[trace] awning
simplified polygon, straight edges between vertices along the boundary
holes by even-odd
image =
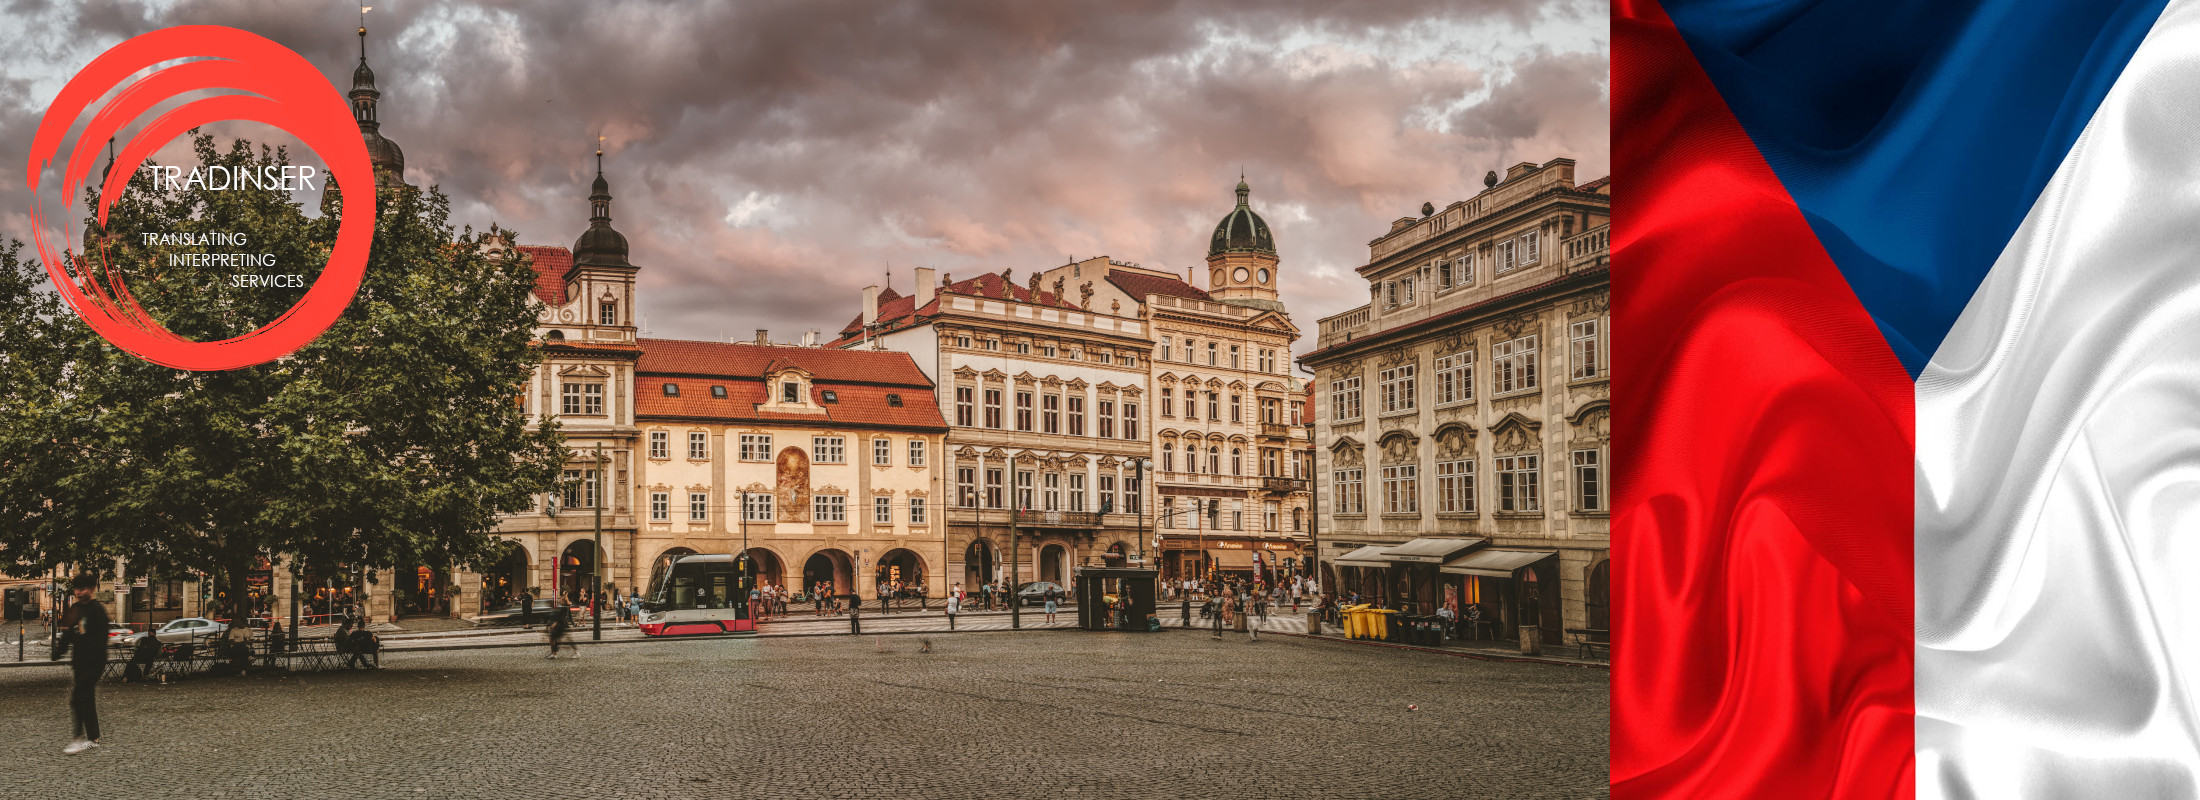
[[[1440,570],[1445,573],[1501,578],[1511,578],[1517,570],[1556,555],[1555,551],[1535,551],[1489,548],[1472,553],[1444,564]]]
[[[1254,570],[1253,552],[1249,550],[1227,549],[1216,549],[1209,551],[1215,559],[1215,568],[1225,570]]]
[[[1389,561],[1383,557],[1384,547],[1369,544],[1335,559],[1332,563],[1338,566],[1383,568],[1388,566]]]
[[[1442,564],[1477,546],[1484,544],[1488,541],[1480,538],[1418,538],[1404,544],[1384,548],[1381,555],[1386,561],[1399,562]]]

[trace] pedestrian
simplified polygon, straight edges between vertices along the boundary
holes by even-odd
[[[346,668],[369,668],[379,670],[379,654],[380,646],[378,636],[363,625],[350,633],[350,642],[347,648],[350,654]],[[372,664],[367,663],[371,657]]]
[[[70,583],[76,600],[62,616],[61,627],[67,632],[62,648],[72,648],[72,686],[70,704],[75,738],[62,750],[66,754],[78,754],[100,746],[101,733],[96,709],[95,688],[104,670],[108,653],[107,638],[111,623],[105,607],[91,597],[98,580],[91,572],[78,572]]]
[[[1055,623],[1058,606],[1058,591],[1051,586],[1044,592],[1044,603],[1046,622],[1050,624]]]
[[[1258,633],[1262,620],[1254,618],[1251,613],[1259,604],[1259,595],[1257,590],[1252,594],[1244,596],[1241,600],[1240,613],[1248,614],[1245,620],[1249,636],[1248,642],[1257,641]]]
[[[1212,621],[1213,627],[1211,639],[1221,640],[1224,626],[1224,620],[1226,610],[1227,598],[1219,595],[1210,595],[1206,605],[1212,607]]]
[[[534,624],[534,598],[531,590],[520,592],[518,600],[519,604],[519,620],[525,630],[531,630]]]
[[[550,650],[545,659],[555,659],[561,646],[566,644],[564,640],[569,630],[570,622],[570,607],[561,603],[553,608],[552,617],[547,632]],[[578,645],[567,645],[573,650],[573,658],[578,659]]]
[[[161,644],[153,630],[138,635],[133,647],[132,654],[124,672],[124,682],[142,682],[147,680],[161,650]]]
[[[959,592],[949,596],[946,604],[945,613],[952,632],[955,628],[955,621],[961,607],[961,600]]]

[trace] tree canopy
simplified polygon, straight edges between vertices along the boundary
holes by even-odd
[[[310,565],[381,567],[402,563],[475,564],[503,553],[492,532],[499,514],[529,509],[534,495],[554,488],[566,454],[554,422],[530,426],[516,398],[542,356],[533,339],[532,273],[503,231],[453,230],[439,190],[382,189],[368,269],[354,302],[329,330],[290,356],[261,365],[220,372],[188,372],[145,362],[102,341],[44,285],[45,271],[15,243],[0,249],[0,572],[29,575],[61,564],[130,559],[131,571],[225,573],[240,596],[244,573],[261,557],[295,554]],[[158,186],[141,172],[114,205],[104,229],[87,218],[83,250],[103,253],[154,320],[197,342],[235,337],[277,318],[302,296],[333,248],[342,198],[332,187],[315,217],[287,193],[272,190]],[[225,150],[201,133],[193,144],[201,164],[253,168],[289,165],[288,153],[238,139]],[[247,234],[248,247],[166,247],[144,243],[142,233],[239,233]],[[196,265],[169,255],[212,250],[270,254],[273,268]],[[303,274],[296,287],[237,286],[233,274]],[[69,266],[81,277],[88,262],[80,256]]]

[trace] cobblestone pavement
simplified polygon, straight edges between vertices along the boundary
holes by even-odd
[[[599,645],[578,659],[547,661],[533,648],[386,653],[383,671],[195,679],[171,685],[102,685],[99,698],[107,747],[66,757],[66,672],[0,669],[0,763],[10,764],[0,796],[619,798],[623,797],[856,798],[1239,798],[1596,797],[1606,793],[1608,674],[1602,670],[1480,661],[1298,638],[1212,640],[1204,635],[1037,633],[931,637],[934,653],[917,653],[920,637],[755,638]]]

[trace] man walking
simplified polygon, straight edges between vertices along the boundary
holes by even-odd
[[[74,647],[72,658],[72,687],[70,703],[75,739],[62,750],[66,754],[78,754],[100,746],[101,734],[96,710],[95,689],[105,667],[110,619],[105,607],[91,598],[98,579],[90,572],[78,572],[70,583],[76,601],[63,614],[60,625],[66,633],[62,647]]]
[[[961,607],[961,596],[959,591],[948,595],[945,612],[951,631],[955,630],[955,621]]]
[[[547,630],[550,647],[545,659],[555,659],[567,635],[570,625],[570,607],[560,603],[552,613],[552,619]],[[566,645],[573,650],[572,658],[578,659],[578,645]]]
[[[1055,622],[1058,608],[1058,590],[1050,586],[1044,593],[1044,604],[1046,621],[1049,625]]]

